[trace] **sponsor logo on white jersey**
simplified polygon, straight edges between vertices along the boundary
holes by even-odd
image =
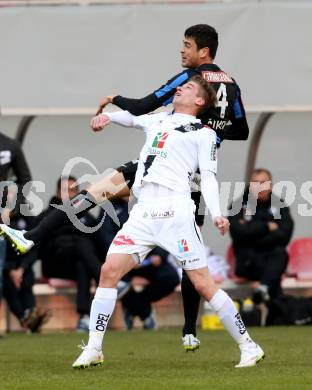
[[[166,211],[161,212],[159,211],[153,211],[149,213],[148,212],[144,212],[143,214],[143,218],[160,219],[174,218],[175,212],[174,210],[168,210]]]
[[[148,154],[154,156],[158,156],[163,158],[167,158],[167,152],[162,151],[164,150],[159,150],[156,148],[149,147],[148,150]]]
[[[200,259],[198,258],[193,258],[195,259],[190,259],[189,258],[188,263],[192,263],[200,261]]]
[[[196,129],[193,125],[189,124],[187,124],[183,126],[185,131],[187,132],[191,131],[195,131]]]
[[[176,212],[172,210],[168,210],[164,212],[151,212],[151,218],[154,219],[163,219],[170,218],[174,217],[175,213]]]

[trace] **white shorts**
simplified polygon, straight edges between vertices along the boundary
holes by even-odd
[[[114,239],[109,249],[108,254],[129,254],[133,256],[137,263],[141,263],[151,250],[156,246],[160,246],[174,256],[179,266],[186,270],[192,270],[207,267],[207,259],[200,231],[196,224],[194,215],[195,207],[193,200],[186,195],[180,195],[174,192],[174,196],[153,197],[140,195],[139,202],[133,207],[128,220],[117,234]]]

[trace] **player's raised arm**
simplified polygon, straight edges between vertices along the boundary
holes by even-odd
[[[141,115],[146,114],[164,105],[170,104],[177,87],[185,83],[194,73],[190,70],[186,70],[176,75],[159,88],[153,92],[142,98],[137,99],[124,97],[120,95],[115,96],[111,95],[101,100],[97,112],[98,115],[107,104],[112,103],[116,105],[120,108],[128,111],[134,115]]]
[[[100,103],[97,110],[96,115],[96,116],[100,114],[107,105],[113,102],[113,98],[117,95],[116,94],[112,94],[100,100]]]
[[[135,127],[134,119],[135,117],[127,111],[119,111],[115,112],[107,113],[100,114],[92,118],[90,126],[95,131],[99,131],[101,130],[110,123],[112,122],[120,125],[126,127]]]
[[[133,127],[141,129],[147,132],[150,123],[155,115],[143,115],[137,116],[133,115],[127,111],[120,110],[122,111],[111,112],[107,112],[96,116],[91,120],[91,128],[95,131],[99,131],[112,122],[120,125],[124,127]]]

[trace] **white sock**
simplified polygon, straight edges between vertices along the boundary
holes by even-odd
[[[107,328],[108,322],[113,312],[115,305],[117,297],[117,289],[113,288],[102,288],[98,287],[96,291],[91,307],[89,329],[89,337],[88,346],[95,349],[100,350],[102,349],[103,338]]]
[[[249,335],[243,322],[240,315],[237,310],[234,303],[227,293],[220,288],[217,292],[209,302],[212,308],[220,318],[225,328],[235,341],[239,344],[241,344],[247,341],[251,340]]]

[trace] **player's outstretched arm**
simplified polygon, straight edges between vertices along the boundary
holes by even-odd
[[[98,131],[102,130],[105,126],[112,122],[120,125],[126,127],[136,127],[136,125],[134,121],[136,117],[128,112],[129,111],[119,111],[115,112],[108,112],[104,114],[100,114],[91,119],[91,127],[94,131]]]
[[[98,115],[97,115],[91,119],[90,127],[96,132],[100,131],[111,122],[110,118],[105,114],[100,114]]]
[[[102,99],[101,100],[96,113],[96,116],[100,114],[105,107],[109,104],[113,102],[113,100],[116,95],[110,95]]]
[[[184,70],[184,71],[176,75],[159,88],[153,92],[142,98],[137,99],[124,97],[119,95],[115,96],[111,95],[101,100],[97,113],[97,114],[101,112],[103,108],[109,103],[112,103],[122,109],[128,111],[132,114],[137,116],[149,113],[164,105],[170,104],[177,87],[185,83],[193,74],[190,70]]]

